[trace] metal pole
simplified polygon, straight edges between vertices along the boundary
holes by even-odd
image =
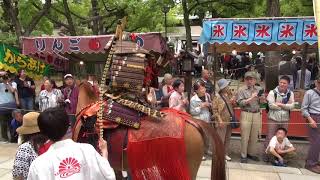
[[[216,77],[217,73],[216,75],[217,67],[217,63],[218,59],[217,57],[216,46],[214,42],[213,47],[213,69],[214,83],[213,91],[215,94],[216,90],[215,92],[216,88]]]
[[[167,12],[165,12],[165,38],[167,42]]]
[[[306,62],[307,56],[308,44],[306,43],[304,47],[302,57],[303,55],[302,60],[301,75],[299,78],[300,78],[300,88],[303,89],[305,88],[305,82],[306,66]]]
[[[318,27],[320,27],[320,1],[318,0],[313,0],[313,4],[314,14],[315,22],[317,26]],[[319,58],[318,60],[320,65],[320,28],[318,28],[317,27],[318,43],[318,50]]]

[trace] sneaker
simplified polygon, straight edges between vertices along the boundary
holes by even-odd
[[[204,155],[202,158],[202,161],[206,161],[207,159]]]
[[[231,161],[231,159],[227,154],[225,157],[225,160],[230,161]]]
[[[277,160],[276,159],[273,163],[274,166],[282,167],[286,167],[286,164],[283,163]]]
[[[268,156],[267,155],[263,155],[262,160],[263,158],[263,161],[267,163],[268,162],[270,161]]]
[[[245,158],[241,157],[240,162],[243,163],[247,163],[247,158]]]
[[[254,156],[247,154],[247,158],[248,158],[254,161],[260,161],[260,159],[256,156]]]

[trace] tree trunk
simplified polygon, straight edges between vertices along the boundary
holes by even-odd
[[[20,22],[18,18],[18,1],[16,0],[13,2],[10,0],[3,0],[3,7],[5,8],[4,10],[10,14],[11,18],[11,22],[14,27],[15,32],[17,37],[17,44],[20,44],[20,40],[19,40],[22,35],[22,28]]]
[[[308,44],[306,43],[304,47],[303,52],[301,72],[301,76],[299,77],[300,79],[300,87],[298,88],[305,89],[305,82],[306,68],[306,64],[308,49]]]
[[[279,53],[275,51],[268,51],[270,52],[265,52],[266,56],[265,63],[265,82],[266,90],[270,90],[275,88],[278,84],[278,77],[279,73],[278,68],[279,61],[281,60],[280,53]],[[279,0],[267,0],[267,10],[266,15],[272,17],[276,17],[280,16],[280,5]]]
[[[96,0],[91,0],[92,10],[92,15],[93,17],[97,17],[99,16],[98,7],[98,1]],[[99,31],[99,20],[97,19],[95,19],[91,22],[93,23],[92,26],[92,31],[94,35],[98,35]]]
[[[65,15],[69,26],[68,30],[69,28],[70,35],[75,36],[77,35],[75,27],[73,21],[70,11],[67,0],[63,0],[64,9],[65,11]]]
[[[191,30],[189,16],[189,12],[187,4],[187,0],[182,0],[183,13],[184,17],[184,24],[186,31],[186,50],[192,50],[192,41]]]
[[[51,5],[51,0],[46,0],[44,5],[43,6],[42,10],[40,10],[34,17],[33,16],[31,21],[28,26],[28,27],[25,28],[25,32],[22,34],[25,36],[30,36],[30,35],[32,32],[34,30],[41,19],[41,18],[49,13],[49,8],[50,10],[52,3]]]
[[[270,17],[279,17],[280,15],[280,4],[279,0],[267,0],[267,13],[266,15]]]

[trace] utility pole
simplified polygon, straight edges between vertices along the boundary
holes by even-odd
[[[164,21],[165,29],[165,38],[167,42],[167,37],[168,39],[167,34],[167,13],[169,12],[170,8],[168,5],[164,5],[162,11],[164,13],[165,17]]]

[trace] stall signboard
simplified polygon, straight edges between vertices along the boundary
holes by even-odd
[[[202,44],[208,42],[212,44],[215,43],[221,44],[225,43],[230,44],[234,43],[239,44],[245,43],[245,44],[249,45],[253,43],[258,45],[263,44],[269,45],[274,44],[280,45],[283,44],[292,45],[290,44],[296,43],[300,45],[304,43],[307,43],[311,45],[316,44],[318,39],[317,32],[317,27],[315,21],[313,17],[309,17],[307,18],[289,18],[251,19],[207,19],[203,21],[203,30],[199,42]]]
[[[97,36],[67,36],[45,37],[22,37],[22,53],[27,55],[34,54],[61,54],[59,55],[67,54],[90,53],[105,53],[105,46],[113,35],[101,35]],[[152,50],[160,53],[164,53],[167,49],[165,40],[160,33],[133,33],[135,38],[135,41],[139,47],[141,47],[150,51]]]
[[[29,77],[36,79],[39,79],[45,75],[47,75],[50,67],[43,62],[27,56],[23,54],[20,53],[19,50],[13,47],[4,44],[0,44],[0,70],[7,71],[11,73],[18,73],[19,68],[20,69],[24,69]]]
[[[67,71],[69,67],[69,59],[65,57],[55,53],[53,54],[38,53],[29,55],[31,57],[35,59],[38,59],[44,62],[54,68],[55,71]]]

